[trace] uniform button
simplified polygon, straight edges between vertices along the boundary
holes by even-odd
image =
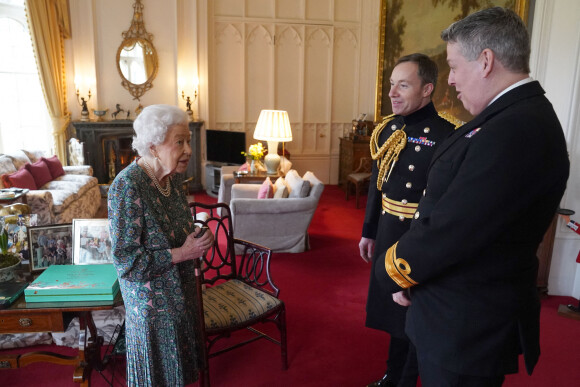
[[[421,214],[417,211],[416,213],[415,211],[414,218],[417,219],[418,219],[420,215]]]
[[[382,198],[386,198],[386,194],[383,193],[382,196]]]
[[[399,215],[399,220],[402,221],[406,220],[405,219],[405,217],[401,215],[400,217]]]
[[[392,126],[391,124],[391,128],[393,131],[397,129],[397,127],[394,123]]]
[[[424,197],[426,194],[426,189],[424,189],[423,194]]]
[[[424,129],[424,133],[429,133],[430,132],[430,128],[429,127],[425,127]]]
[[[421,148],[420,145],[416,145],[415,147],[415,151],[418,152],[422,149]]]
[[[411,164],[411,166],[410,164],[408,168],[410,171],[414,171],[415,167],[415,166]]]
[[[406,205],[408,202],[408,200],[407,199],[403,199],[401,202]]]
[[[383,216],[386,212],[384,209],[382,212],[382,214]]]
[[[412,189],[412,183],[411,182],[407,182],[406,184],[406,188],[410,189],[411,187]]]

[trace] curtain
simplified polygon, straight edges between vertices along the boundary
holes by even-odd
[[[25,0],[28,24],[44,96],[52,122],[54,149],[59,159],[66,164],[66,130],[70,121],[70,114],[67,109],[64,52],[64,39],[70,38],[70,25],[68,5],[68,0]]]

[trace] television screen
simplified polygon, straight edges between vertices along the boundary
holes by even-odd
[[[246,138],[244,132],[234,132],[208,129],[206,132],[206,153],[208,162],[216,162],[228,164],[242,164],[246,161],[241,152],[246,151]]]

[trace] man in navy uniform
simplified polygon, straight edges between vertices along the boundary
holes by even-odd
[[[428,165],[436,148],[455,129],[453,125],[439,116],[430,99],[436,84],[438,73],[437,65],[424,54],[412,54],[399,59],[392,72],[389,96],[391,100],[393,114],[389,116],[375,129],[371,138],[371,155],[374,159],[362,236],[359,244],[360,254],[365,262],[376,260],[378,252],[383,252],[394,243],[408,228],[426,183]],[[368,294],[366,326],[387,332],[391,335],[387,365],[387,372],[381,379],[369,386],[416,386],[418,374],[414,349],[409,350],[409,342],[404,332],[406,308],[393,302],[391,294],[381,289],[374,278],[372,267]]]
[[[411,303],[407,313],[406,332],[416,348],[422,386],[502,386],[506,374],[518,372],[518,355],[523,352],[527,372],[531,373],[539,357],[539,325],[540,305],[536,284],[538,264],[536,252],[546,230],[553,219],[566,187],[569,169],[565,138],[557,117],[540,84],[529,77],[530,42],[525,25],[513,11],[496,7],[474,13],[448,27],[441,35],[447,43],[447,60],[450,67],[449,84],[454,86],[463,105],[475,118],[455,131],[436,151],[429,169],[427,186],[409,230],[376,261],[375,274],[385,290],[396,294],[405,288],[411,299],[398,300],[404,305]]]

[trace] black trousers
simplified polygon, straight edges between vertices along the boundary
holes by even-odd
[[[459,374],[453,372],[445,369],[437,365],[426,359],[419,358],[418,361],[421,378],[422,387],[502,387],[505,377],[504,375],[489,377],[476,376]]]
[[[391,336],[389,351],[387,362],[387,370],[386,372],[389,377],[389,379],[399,387],[416,387],[419,374],[417,359],[414,345],[408,340]]]

